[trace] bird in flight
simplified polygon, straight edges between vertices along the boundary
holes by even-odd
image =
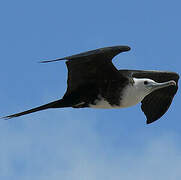
[[[119,70],[113,65],[112,60],[117,54],[124,52],[129,51],[131,47],[125,46],[114,46],[112,47],[106,47],[66,57],[53,60],[41,61],[41,63],[45,63],[66,60],[68,71],[67,89],[62,99],[57,100],[49,103],[26,111],[2,117],[3,119],[8,119],[51,108],[63,108],[67,107],[80,108],[103,108],[107,109],[114,108],[123,108],[135,105],[141,101],[141,108],[147,119],[147,124],[154,122],[164,115],[168,109],[178,88],[178,82],[179,76],[176,72],[160,71],[133,70],[123,69]]]

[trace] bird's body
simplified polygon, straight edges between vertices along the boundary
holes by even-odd
[[[163,71],[154,71],[132,70],[117,70],[112,63],[113,57],[122,52],[131,50],[128,46],[116,46],[112,47],[103,48],[75,55],[59,59],[47,61],[42,61],[45,63],[47,62],[58,61],[66,59],[66,63],[68,70],[67,90],[62,99],[19,113],[3,117],[6,118],[11,118],[16,117],[38,111],[50,108],[61,108],[65,107],[82,108],[88,107],[93,108],[102,108],[109,109],[114,108],[118,109],[135,105],[140,102],[143,103],[141,107],[147,118],[147,123],[151,123],[158,119],[167,111],[178,88],[177,84],[179,77],[178,73]]]
[[[109,109],[113,109],[124,108],[136,105],[137,104],[143,100],[146,95],[148,95],[148,92],[146,91],[142,91],[142,86],[138,86],[140,85],[140,79],[136,78],[132,78],[133,82],[131,83],[127,83],[122,90],[118,96],[118,98],[119,104],[110,104],[109,101],[100,94],[99,93],[97,97],[92,104],[89,104],[89,107],[94,108]],[[141,79],[142,82],[142,80],[149,81],[149,79]]]

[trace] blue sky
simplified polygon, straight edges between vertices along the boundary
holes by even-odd
[[[117,68],[163,70],[174,71],[180,73],[180,59],[181,25],[180,20],[181,14],[180,10],[181,2],[177,0],[157,0],[147,1],[143,0],[131,1],[114,0],[110,1],[95,0],[87,1],[80,0],[72,1],[65,0],[43,1],[39,0],[23,1],[1,0],[0,5],[0,50],[0,82],[1,116],[21,111],[61,98],[66,89],[67,70],[64,62],[48,64],[38,64],[38,60],[58,58],[101,47],[116,45],[128,45],[132,47],[132,51],[121,54],[113,60]],[[161,180],[178,180],[181,176],[181,129],[180,114],[181,98],[179,90],[168,112],[158,121],[150,125],[146,125],[146,121],[139,105],[130,108],[111,110],[83,109],[59,109],[40,112],[7,121],[0,121],[0,178],[4,180],[16,179],[21,180],[59,180],[98,180],[102,179],[109,180],[146,180]]]

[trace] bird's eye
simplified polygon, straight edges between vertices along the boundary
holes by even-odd
[[[147,85],[148,83],[148,81],[144,81],[144,85]]]

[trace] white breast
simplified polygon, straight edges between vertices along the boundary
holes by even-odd
[[[134,82],[134,84],[130,84],[126,86],[120,94],[120,97],[118,97],[120,100],[120,106],[114,105],[110,105],[108,101],[102,97],[100,95],[97,100],[95,100],[94,104],[90,104],[89,107],[96,108],[112,109],[113,108],[123,108],[136,105],[137,103],[141,102],[144,98],[144,97],[150,93],[147,89],[145,89],[143,84],[144,80],[145,79],[141,79],[133,78]]]
[[[114,105],[110,105],[108,101],[102,97],[98,96],[100,97],[96,100],[95,100],[94,104],[90,104],[89,107],[94,108],[108,109],[112,109],[123,108],[135,105],[141,101],[143,100],[144,96],[140,93],[139,89],[131,85],[130,85],[126,87],[125,88],[122,93],[122,97],[121,98],[119,97],[117,98],[120,98],[120,102],[120,106]]]
[[[143,100],[144,96],[140,93],[139,94],[139,90],[133,86],[131,85],[129,86],[127,86],[124,90],[122,95],[121,106],[122,107],[127,107],[135,105]]]
[[[143,84],[144,80],[144,79],[133,78],[134,82],[134,85],[130,84],[127,86],[125,88],[122,93],[121,104],[122,107],[127,107],[135,105],[143,100],[145,96],[149,94],[150,93],[146,88],[145,89]]]

